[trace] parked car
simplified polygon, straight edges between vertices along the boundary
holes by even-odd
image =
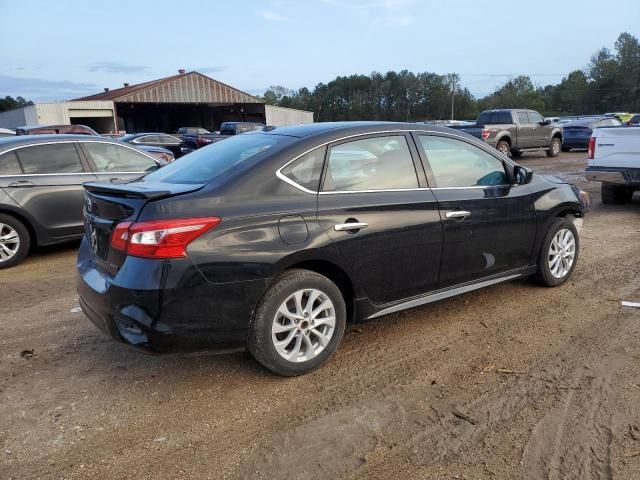
[[[518,156],[525,152],[538,151],[545,151],[549,157],[555,157],[561,152],[562,138],[562,129],[553,125],[542,117],[539,113],[532,110],[518,109],[502,109],[498,110],[488,110],[481,113],[473,126],[456,126],[450,127],[468,133],[484,141],[507,156]]]
[[[52,134],[64,134],[85,135],[100,136],[96,131],[89,127],[84,125],[49,125],[45,126],[24,126],[16,128],[16,135],[29,135]]]
[[[574,148],[587,149],[593,130],[600,127],[620,126],[621,124],[617,119],[612,117],[608,118],[600,117],[589,117],[578,119],[563,125],[563,136],[562,151],[568,151]]]
[[[141,179],[123,184],[87,183],[86,231],[77,257],[79,304],[91,322],[117,340],[153,352],[247,348],[261,364],[279,375],[299,375],[319,366],[335,352],[342,338],[346,322],[374,318],[508,280],[534,275],[543,285],[558,286],[568,279],[576,265],[579,245],[578,230],[589,204],[587,194],[557,178],[538,175],[470,136],[444,128],[404,123],[344,122],[280,127],[239,135],[197,151]]]
[[[626,123],[626,125],[631,126],[640,126],[640,114],[633,114],[633,115]]]
[[[588,155],[588,165],[586,169],[586,178],[591,181],[601,182],[601,196],[604,204],[622,204],[631,201],[634,191],[640,189],[640,128],[599,128],[594,130],[589,140]]]
[[[175,159],[173,152],[165,148],[154,146],[140,145],[136,145],[136,148],[145,152],[157,159],[160,165],[163,166],[174,161]]]
[[[192,135],[190,134],[184,134],[182,138],[181,151],[185,154],[207,145],[220,141],[234,135],[245,133],[263,128],[264,124],[249,122],[223,122],[220,127],[220,131],[215,133],[211,132],[203,134]]]
[[[61,135],[38,135],[7,137],[0,139],[0,269],[17,265],[27,254],[31,246],[41,246],[81,238],[83,231],[84,182],[95,181],[119,182],[138,177],[158,167],[159,163],[151,156],[128,145],[101,137]]]
[[[118,140],[138,146],[147,146],[158,147],[170,150],[175,158],[179,158],[182,154],[180,149],[181,139],[172,135],[161,133],[137,133],[133,134],[127,134],[119,138]]]

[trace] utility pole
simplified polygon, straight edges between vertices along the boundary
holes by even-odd
[[[456,86],[456,79],[457,75],[455,74],[451,74],[451,79],[452,87],[451,85],[452,90],[451,107],[451,120],[454,120],[454,105]]]

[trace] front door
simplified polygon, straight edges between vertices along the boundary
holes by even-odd
[[[442,242],[442,227],[436,199],[425,183],[423,170],[417,158],[417,152],[410,142],[411,137],[399,131],[398,133],[360,137],[331,145],[328,152],[322,189],[318,197],[318,220],[322,228],[331,238],[352,269],[361,285],[373,303],[381,304],[417,295],[434,289],[437,284]]]
[[[65,142],[45,143],[21,147],[3,154],[3,163],[17,165],[20,173],[7,176],[0,176],[0,187],[33,218],[38,222],[49,238],[43,241],[61,239],[81,235],[83,231],[84,182],[95,181],[97,177],[86,171],[74,141]]]
[[[425,158],[430,182],[435,185],[432,190],[438,202],[444,228],[443,250],[439,282],[441,288],[477,280],[528,266],[532,251],[536,228],[533,200],[528,185],[511,185],[505,170],[504,161],[492,153],[467,141],[446,136],[417,134],[416,142]]]
[[[529,111],[528,114],[531,122],[534,126],[534,132],[532,140],[532,147],[549,147],[551,140],[551,133],[554,127],[550,125],[544,125],[545,121],[543,117],[538,113],[533,111]]]
[[[517,142],[518,148],[529,148],[534,146],[535,127],[536,126],[532,124],[526,111],[518,111],[515,113],[517,120],[518,125],[517,138]]]

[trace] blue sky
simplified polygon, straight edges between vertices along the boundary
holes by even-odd
[[[178,69],[196,70],[250,93],[261,93],[270,85],[283,85],[290,88],[311,87],[341,75],[399,70],[461,73],[462,84],[481,97],[517,74],[530,74],[536,84],[555,83],[572,70],[584,67],[593,53],[603,46],[611,48],[619,33],[626,31],[640,37],[640,1],[636,0],[509,0],[237,0],[215,1],[185,0],[76,1],[0,0],[0,96],[21,95],[34,100],[68,99],[120,86],[123,82],[138,83],[177,73]]]

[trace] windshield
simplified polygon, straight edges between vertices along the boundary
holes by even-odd
[[[276,144],[284,141],[288,137],[260,134],[246,134],[229,138],[199,149],[160,169],[147,176],[145,180],[156,182],[175,183],[207,183],[213,179],[237,167],[249,159],[272,148]]]

